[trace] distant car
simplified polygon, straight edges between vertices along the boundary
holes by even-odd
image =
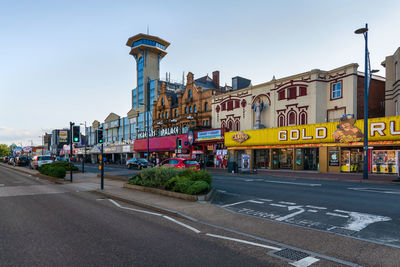
[[[141,158],[132,158],[126,162],[126,167],[129,169],[135,168],[140,170],[140,169],[144,168],[153,167],[154,165],[146,160],[147,159]]]
[[[200,170],[200,166],[198,162],[194,160],[181,158],[170,158],[168,159],[163,161],[157,166],[169,167],[173,167],[183,169],[191,169]]]
[[[49,164],[53,162],[53,161],[50,156],[34,156],[31,161],[30,165],[31,169],[37,169],[43,165],[45,164]]]
[[[56,156],[55,161],[63,161],[68,162],[69,160],[67,158],[63,157],[57,157]]]

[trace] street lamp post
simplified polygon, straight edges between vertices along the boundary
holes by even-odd
[[[364,154],[363,169],[363,179],[368,179],[368,103],[369,89],[371,77],[373,72],[378,72],[375,70],[371,71],[369,62],[368,39],[368,24],[366,24],[364,28],[360,28],[355,31],[355,34],[363,34],[365,41],[365,62],[364,85],[364,141],[363,150]]]
[[[150,161],[149,148],[149,113],[148,115],[149,111],[149,105],[147,105],[146,107],[144,103],[139,103],[139,105],[141,105],[145,106],[145,111],[146,115],[146,130],[147,146],[147,161]]]

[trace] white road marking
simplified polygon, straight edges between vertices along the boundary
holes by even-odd
[[[360,231],[372,223],[381,222],[393,220],[389,217],[376,215],[363,213],[354,212],[339,210],[335,210],[336,212],[340,212],[344,213],[349,214],[350,218],[349,223],[342,228],[355,231]]]
[[[282,207],[288,207],[285,205],[279,204],[275,204],[273,203],[269,205],[273,206]]]
[[[291,263],[288,264],[298,267],[305,267],[309,266],[314,263],[319,261],[320,260],[315,258],[310,256],[305,258],[304,258],[298,261]]]
[[[273,201],[274,200],[268,199],[261,199],[261,198],[258,200],[269,202]]]
[[[242,243],[251,245],[265,248],[273,250],[280,251],[281,249],[279,248],[266,245],[258,243],[248,241],[234,238],[232,238],[224,236],[212,234],[207,233],[206,235],[209,236],[222,239],[234,241]]]
[[[321,186],[321,184],[317,184],[301,183],[290,182],[280,181],[276,181],[264,180],[264,182],[274,183],[287,184],[299,185],[308,186],[314,187],[315,186]]]
[[[122,209],[126,209],[129,210],[143,213],[157,216],[162,216],[162,214],[151,212],[146,211],[137,209],[130,208],[121,206],[120,204],[115,201],[111,199],[108,200],[118,207]]]
[[[182,226],[198,234],[202,232],[197,229],[188,225],[178,221],[172,218],[165,215],[161,216],[163,217]]]
[[[309,205],[306,205],[307,208],[320,209],[328,209],[326,207],[322,207]]]
[[[221,193],[225,193],[227,191],[221,190],[216,190]]]
[[[252,200],[249,200],[248,202],[260,204],[264,204],[264,202]]]
[[[332,230],[338,227],[334,226],[333,226],[329,228],[326,230],[328,231]]]
[[[4,184],[0,184],[0,186],[4,186]]]
[[[400,194],[400,190],[394,190],[383,188],[348,188],[348,189],[357,191],[370,192],[376,193],[393,194]]]
[[[245,200],[247,201],[242,201],[238,202],[225,205],[221,206],[222,207],[227,207],[236,205],[248,202],[250,200]]]
[[[348,215],[344,215],[336,213],[327,212],[326,215],[329,215],[338,217],[349,218],[349,216]]]
[[[291,202],[287,202],[281,201],[279,203],[283,204],[292,205],[296,205],[296,203]]]
[[[250,182],[255,181],[252,179],[246,179],[243,181]]]
[[[291,218],[304,212],[306,210],[301,207],[303,206],[290,206],[289,205],[288,210],[291,211],[296,209],[300,211],[298,211],[287,215],[276,219],[278,221],[283,221],[287,219]]]
[[[319,211],[310,209],[306,211],[309,211],[307,212],[317,213]]]

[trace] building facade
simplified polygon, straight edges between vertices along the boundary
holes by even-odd
[[[400,115],[400,46],[393,55],[386,57],[385,61],[381,63],[386,68],[386,75],[385,96],[385,110],[386,116],[396,116]]]

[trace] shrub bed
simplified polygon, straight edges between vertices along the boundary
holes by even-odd
[[[79,170],[78,167],[74,166],[72,163],[64,161],[56,161],[50,164],[51,165],[64,168],[66,171],[70,171],[70,167],[72,164],[72,169],[73,171],[77,171]]]
[[[66,176],[66,172],[65,168],[55,165],[51,164],[47,164],[43,165],[40,167],[38,169],[40,173],[46,175],[58,178],[63,178]]]
[[[142,170],[140,174],[136,175],[129,180],[129,184],[151,187],[177,192],[193,195],[204,194],[208,193],[211,189],[212,177],[208,172],[204,171],[199,171],[187,169],[178,169],[171,167],[155,167],[151,168],[147,168]]]

